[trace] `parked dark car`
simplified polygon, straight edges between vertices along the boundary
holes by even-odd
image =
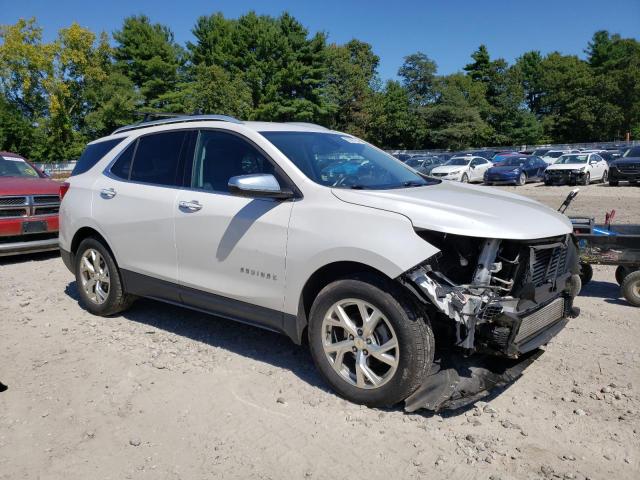
[[[627,181],[633,184],[637,184],[640,180],[640,146],[630,148],[624,153],[622,157],[610,163],[609,168],[609,186],[618,186],[620,181]]]
[[[533,150],[531,154],[531,155],[541,157],[551,150],[551,148],[538,148],[534,150]]]
[[[437,166],[441,165],[445,162],[442,159],[436,156],[428,155],[430,156],[424,156],[414,157],[409,159],[404,163],[420,173],[427,175],[431,174],[431,170]]]
[[[484,183],[488,185],[499,184],[508,184],[523,185],[529,181],[542,181],[547,164],[540,158],[536,156],[516,155],[512,155],[498,165],[492,167],[487,170],[484,175]]]

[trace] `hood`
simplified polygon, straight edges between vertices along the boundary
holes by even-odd
[[[45,178],[4,177],[0,177],[0,196],[11,195],[30,195],[34,194],[57,195],[59,194],[60,183],[51,179]]]
[[[432,171],[432,173],[447,173],[455,171],[462,170],[466,169],[469,166],[465,165],[442,165],[435,167]]]
[[[553,164],[548,167],[547,166],[547,170],[570,170],[579,169],[588,166],[588,164],[584,163],[575,163],[571,164]]]
[[[408,217],[415,228],[475,237],[521,240],[537,239],[572,233],[572,225],[567,217],[533,200],[514,194],[491,188],[445,181],[434,185],[393,190],[357,190],[333,189],[334,196],[345,202],[398,213]]]
[[[619,158],[612,162],[612,165],[625,165],[636,164],[640,163],[640,157],[626,157],[622,158]]]

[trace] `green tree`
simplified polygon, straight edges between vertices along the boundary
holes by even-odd
[[[365,127],[368,119],[367,104],[371,98],[377,85],[377,70],[379,58],[373,51],[369,44],[354,39],[343,45],[332,44],[327,47],[326,54],[326,61],[327,65],[325,83],[325,96],[333,112],[329,125],[339,130],[348,131],[356,135],[364,135]]]
[[[192,31],[197,41],[186,44],[193,65],[219,66],[229,73],[232,78],[242,78],[251,91],[252,105],[251,118],[270,120],[326,121],[332,109],[324,94],[326,37],[321,32],[309,38],[308,30],[287,12],[279,17],[259,16],[251,12],[236,19],[226,19],[219,13],[209,16],[199,17]]]
[[[405,57],[403,65],[399,69],[398,74],[402,81],[403,86],[408,90],[412,104],[418,106],[424,106],[433,101],[435,94],[434,87],[436,79],[437,66],[435,62],[422,52],[418,52]]]
[[[487,108],[484,89],[478,82],[474,82],[469,76],[460,73],[438,78],[437,87],[437,92],[436,100],[427,109],[428,138],[431,146],[439,148],[461,149],[473,146],[485,145],[492,132],[491,127],[482,119],[481,111]]]
[[[161,99],[166,94],[172,91],[178,83],[180,70],[184,62],[184,53],[182,48],[175,43],[173,32],[167,26],[151,23],[149,18],[144,15],[126,17],[121,29],[113,33],[113,37],[116,42],[114,54],[115,64],[123,74],[130,78],[135,86],[144,97],[145,105],[151,109],[161,109],[165,107]]]
[[[419,147],[413,126],[415,121],[414,116],[410,110],[409,92],[397,81],[388,81],[383,90],[371,96],[366,104],[370,119],[364,137],[371,142],[383,148],[405,148],[414,149]]]

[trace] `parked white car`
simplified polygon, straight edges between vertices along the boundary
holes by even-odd
[[[388,406],[404,400],[406,409],[460,407],[517,378],[541,352],[536,350],[558,333],[577,312],[572,305],[579,288],[577,247],[568,218],[537,202],[514,194],[424,177],[385,152],[353,136],[309,124],[244,122],[226,116],[179,117],[125,127],[88,145],[68,182],[61,187],[60,242],[62,259],[75,276],[81,304],[93,314],[109,316],[127,309],[137,297],[147,297],[283,333],[299,344],[308,341],[312,357],[323,378],[339,394],[352,401],[373,406]],[[435,345],[442,345],[438,365],[434,363]]]
[[[579,150],[550,150],[545,153],[541,158],[549,165],[554,164],[562,155],[572,153],[579,153]]]
[[[599,181],[606,182],[608,177],[609,165],[598,153],[572,153],[563,155],[552,165],[545,170],[545,175],[544,180],[546,185],[559,184],[578,184],[587,185],[594,181]]]
[[[486,159],[481,157],[468,155],[464,156],[453,157],[444,164],[435,168],[431,172],[432,176],[446,180],[458,181],[463,183],[474,182],[483,182],[484,172],[494,164]]]

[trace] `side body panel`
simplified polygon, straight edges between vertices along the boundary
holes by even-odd
[[[287,230],[293,202],[287,201],[278,201],[270,199],[250,199],[229,194],[192,190],[183,190],[178,195],[178,201],[197,202],[203,207],[197,211],[175,209],[176,242],[179,271],[178,277],[181,285],[275,310],[282,311],[284,297]]]
[[[329,189],[318,189],[311,195],[305,195],[304,199],[294,204],[289,229],[289,237],[287,247],[287,285],[284,309],[285,313],[297,314],[301,293],[308,279],[321,268],[332,263],[348,261],[361,263],[381,271],[389,277],[394,278],[438,252],[436,248],[427,243],[416,234],[409,219],[402,215],[379,209],[350,204],[335,197]]]

